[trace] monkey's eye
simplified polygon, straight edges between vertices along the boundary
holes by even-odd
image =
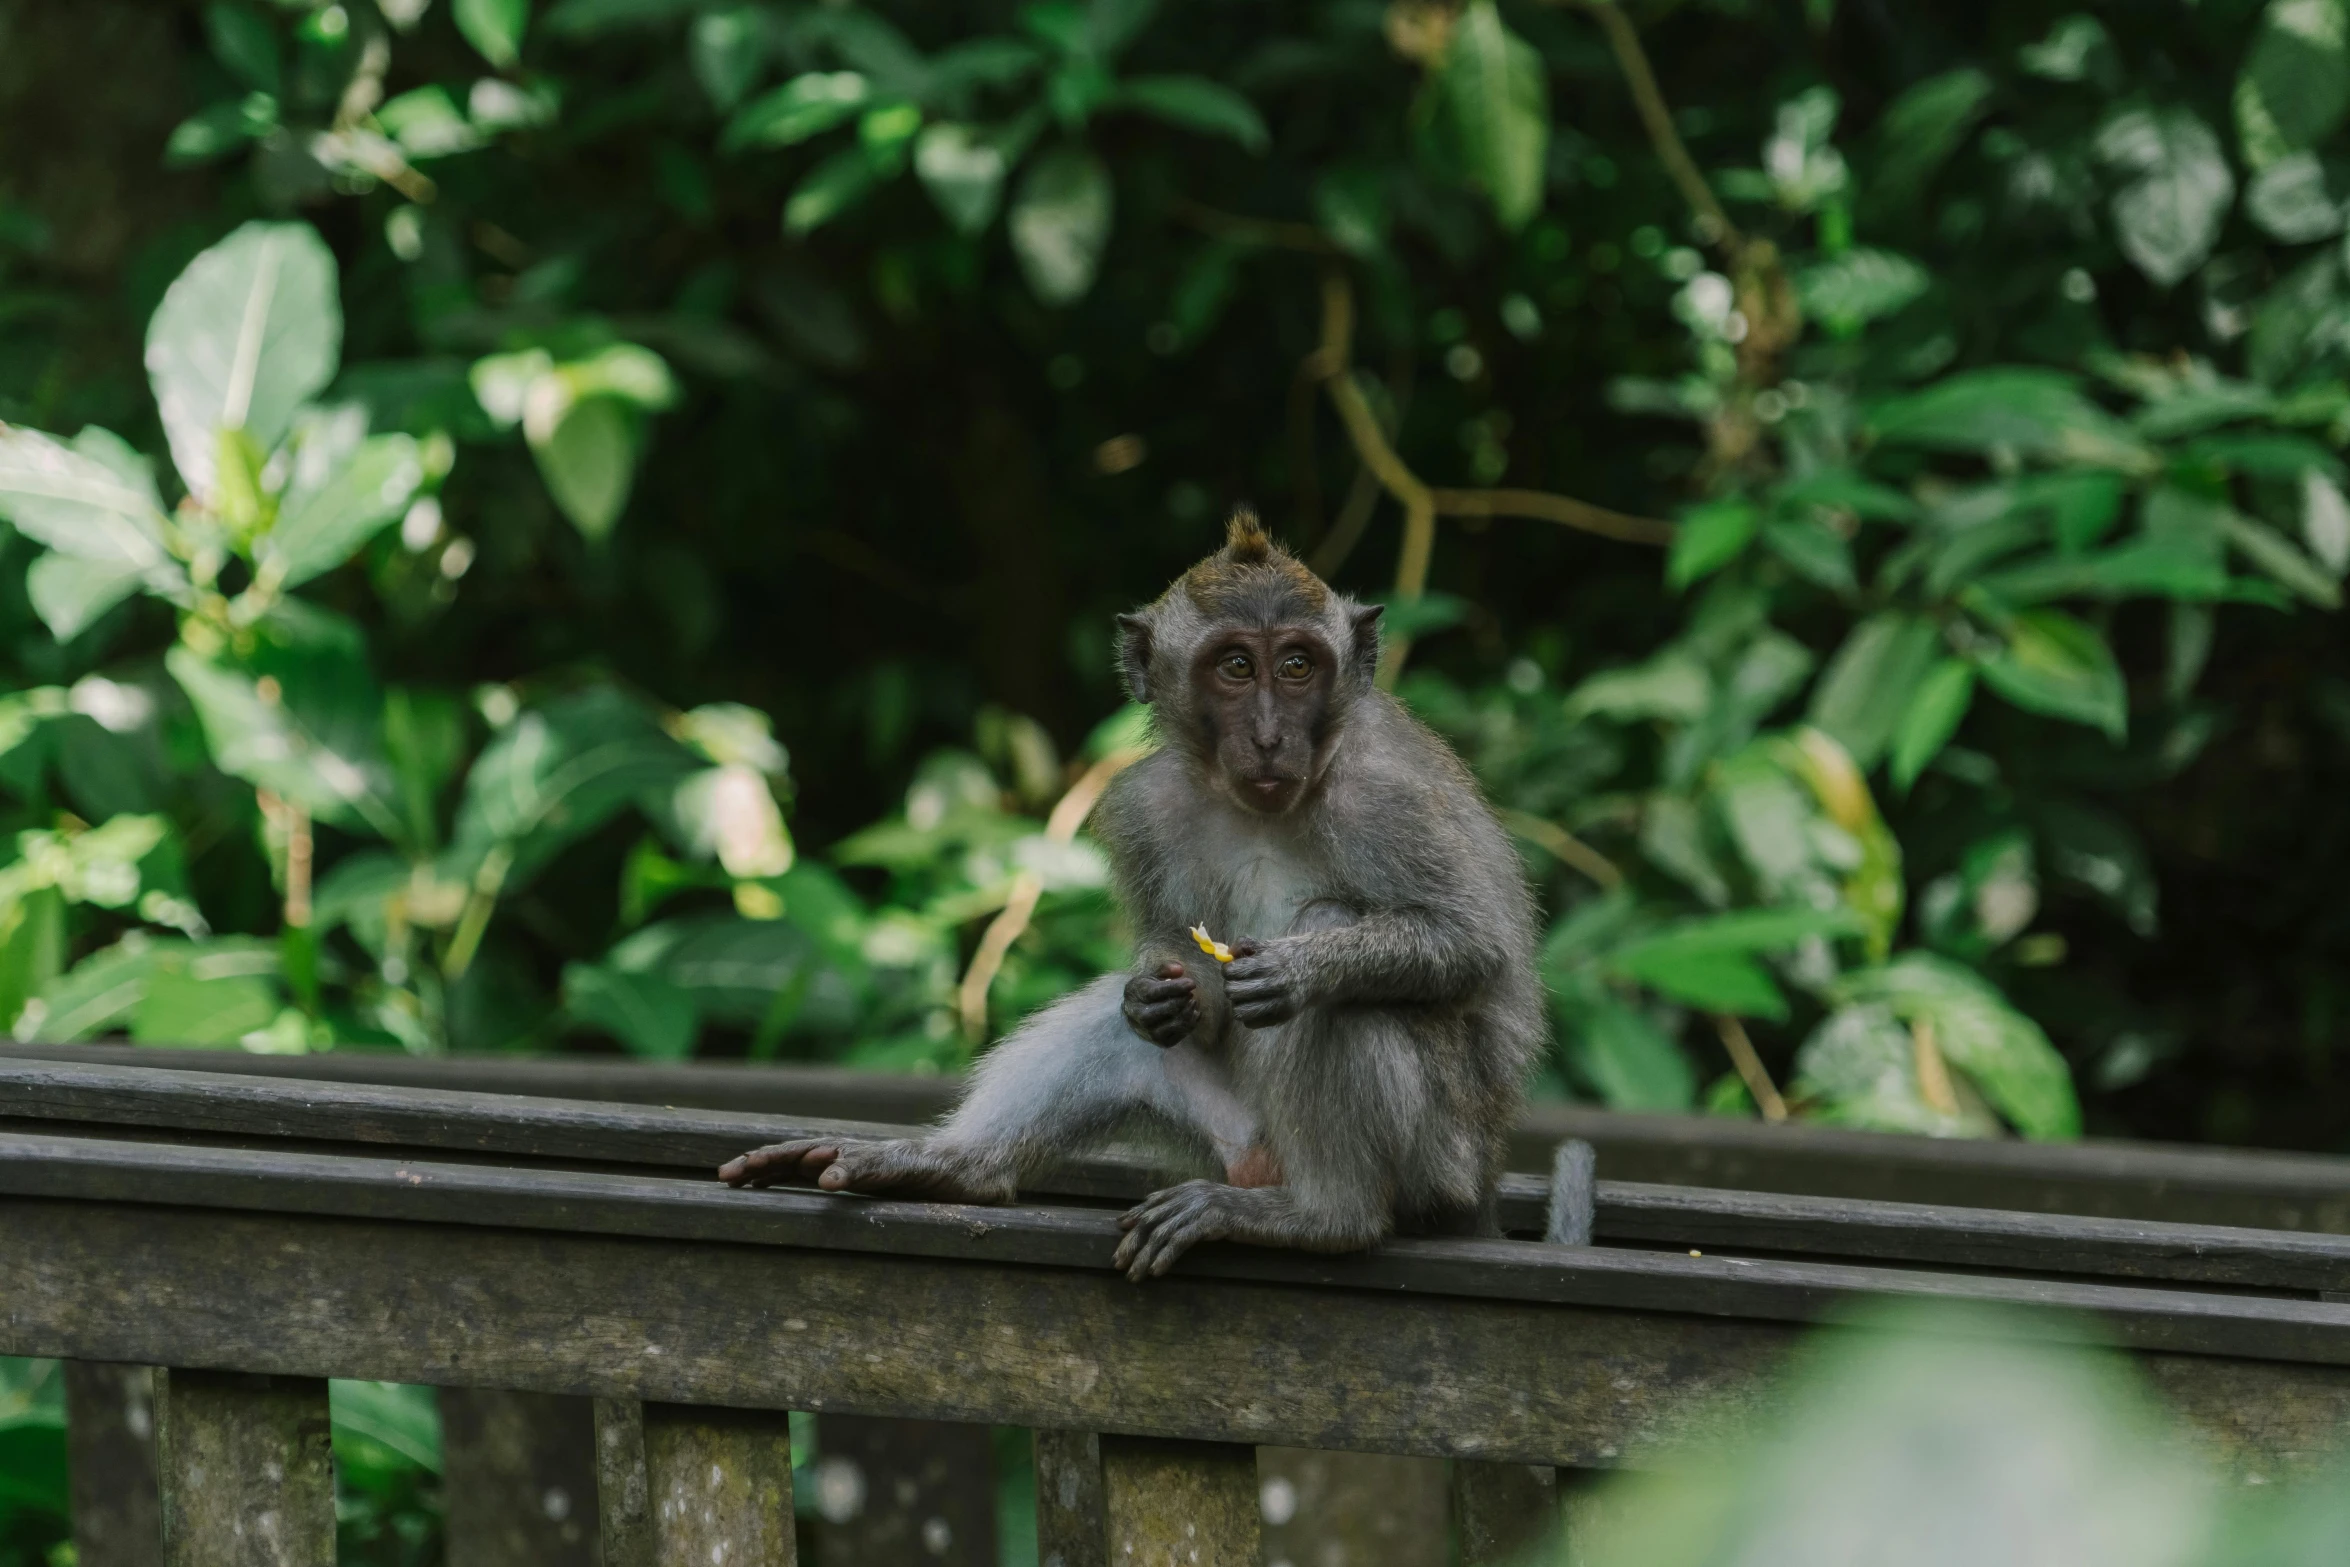
[[[1302,681],[1312,674],[1312,662],[1304,653],[1292,652],[1281,661],[1277,671],[1282,678],[1292,681]]]
[[[1225,657],[1218,666],[1219,670],[1228,680],[1243,681],[1253,679],[1254,667],[1252,660],[1243,654],[1235,653]]]

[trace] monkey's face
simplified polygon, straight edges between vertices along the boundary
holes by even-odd
[[[1201,746],[1219,782],[1243,807],[1265,814],[1285,813],[1303,797],[1320,769],[1332,725],[1332,699],[1337,662],[1327,641],[1313,628],[1292,626],[1263,629],[1228,629],[1208,639],[1192,669],[1193,704],[1201,729]]]

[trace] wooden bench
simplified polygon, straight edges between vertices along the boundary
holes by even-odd
[[[1023,1426],[1035,1430],[1043,1545],[1068,1567],[1100,1561],[1257,1561],[1259,1446],[1452,1458],[1456,1512],[1473,1561],[1546,1522],[1555,1470],[1609,1469],[1730,1421],[1771,1416],[1795,1341],[1862,1303],[1894,1298],[2016,1306],[2009,1332],[2098,1339],[2131,1350],[2171,1407],[2179,1437],[2212,1445],[2244,1479],[2275,1480],[2322,1462],[2350,1421],[2350,1304],[2350,1240],[2313,1231],[2349,1188],[2338,1162],[2165,1150],[1940,1145],[1908,1167],[1955,1183],[1963,1170],[2111,1211],[2160,1198],[2301,1227],[2239,1228],[1600,1181],[1587,1246],[1552,1245],[1548,1182],[1513,1176],[1503,1195],[1512,1240],[1403,1240],[1358,1258],[1205,1247],[1168,1278],[1133,1287],[1108,1270],[1116,1210],[1155,1179],[1138,1161],[1105,1156],[1059,1170],[1027,1206],[980,1209],[717,1187],[709,1169],[753,1141],[840,1128],[824,1118],[110,1064],[98,1053],[52,1051],[0,1060],[0,1353],[167,1367],[158,1396],[162,1501],[173,1563],[323,1563],[333,1556],[324,1378],[354,1377],[593,1400],[599,1524],[607,1564],[793,1560],[787,1410]],[[1760,1143],[1711,1156],[1750,1167],[1774,1151]],[[1800,1155],[1819,1168],[1834,1149],[1801,1132]],[[1637,1161],[1599,1138],[1602,1171]]]

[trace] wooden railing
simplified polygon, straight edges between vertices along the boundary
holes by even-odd
[[[1451,1461],[1453,1521],[1470,1562],[1498,1560],[1555,1520],[1557,1474],[1610,1468],[1778,1407],[1792,1345],[1858,1303],[1887,1297],[2014,1305],[2011,1332],[2091,1337],[2131,1351],[2168,1402],[2175,1431],[2267,1482],[2324,1462],[2350,1423],[2350,1304],[2350,1240],[2325,1233],[2350,1189],[2343,1162],[2182,1150],[1952,1145],[1706,1123],[1579,1119],[1605,1174],[1589,1214],[1555,1211],[1544,1177],[1512,1176],[1503,1193],[1508,1240],[1402,1240],[1356,1258],[1203,1247],[1168,1277],[1137,1288],[1109,1271],[1116,1210],[1155,1179],[1136,1159],[1073,1162],[1022,1207],[982,1209],[720,1188],[708,1171],[752,1142],[840,1128],[806,1109],[702,1109],[112,1064],[101,1052],[0,1059],[0,1352],[74,1361],[76,1447],[127,1439],[105,1422],[109,1366],[154,1366],[160,1507],[172,1564],[319,1564],[332,1560],[333,1508],[325,1378],[350,1377],[488,1390],[593,1428],[591,1516],[606,1565],[794,1561],[788,1410],[1033,1429],[1043,1560],[1079,1564],[1260,1560],[1260,1448],[1398,1454]],[[1675,1161],[1682,1176],[1738,1171],[1767,1184],[2038,1197],[2023,1208],[2219,1213],[2269,1226],[2236,1228],[1613,1180]],[[84,1532],[84,1567],[155,1557],[101,1554],[141,1520],[117,1515]],[[481,1560],[467,1532],[494,1523],[450,1497],[451,1567]],[[739,1104],[749,1078],[683,1079],[702,1084]]]

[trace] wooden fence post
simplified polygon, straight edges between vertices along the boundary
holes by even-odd
[[[1452,1473],[1453,1513],[1463,1567],[1498,1567],[1532,1560],[1532,1553],[1554,1540],[1558,1527],[1557,1471],[1549,1467],[1456,1460]]]
[[[643,1407],[644,1453],[656,1567],[797,1567],[789,1418],[783,1413],[651,1404]]]
[[[597,1501],[592,1400],[503,1390],[444,1387],[438,1392],[443,1428],[443,1484],[447,1567],[595,1567]]]
[[[1107,1557],[1118,1567],[1259,1567],[1261,1546],[1259,1485],[1253,1447],[1104,1435],[1102,1439]]]
[[[1443,1562],[1447,1554],[1447,1466],[1444,1460],[1385,1454],[1267,1447],[1257,1450],[1265,1561],[1304,1567],[1422,1567]]]
[[[593,1411],[594,1447],[601,1567],[655,1567],[654,1540],[645,1450],[643,1405],[630,1399],[595,1399]]]
[[[161,1507],[166,1567],[334,1567],[336,1553],[334,1484],[327,1388],[324,1380],[175,1370],[160,1373],[156,1401]]]
[[[1033,1432],[1037,1540],[1039,1567],[1108,1567],[1102,1443],[1094,1433],[1040,1429]]]
[[[144,1365],[67,1361],[63,1365],[74,1543],[78,1567],[149,1567],[163,1558],[162,1532],[155,1449],[154,1370]]]

